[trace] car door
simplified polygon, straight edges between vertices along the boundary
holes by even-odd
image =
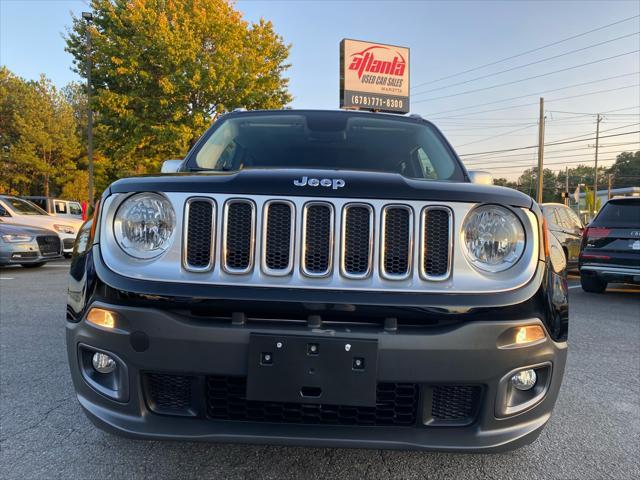
[[[583,228],[580,219],[569,208],[558,206],[556,210],[560,219],[565,237],[565,244],[569,263],[573,264],[577,263],[579,257],[581,237]]]

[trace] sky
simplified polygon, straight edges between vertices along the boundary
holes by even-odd
[[[504,151],[538,144],[539,96],[545,97],[545,143],[579,140],[568,144],[546,146],[545,153],[547,167],[557,170],[583,163],[593,164],[593,141],[585,140],[595,136],[597,112],[606,112],[600,125],[601,136],[600,164],[610,165],[619,151],[640,149],[640,107],[640,1],[344,1],[238,1],[236,6],[248,21],[270,19],[285,42],[292,45],[288,73],[294,108],[339,108],[339,41],[346,37],[410,47],[411,110],[434,122],[452,143],[469,168],[487,169],[496,177],[516,178],[524,168],[537,164],[536,149]],[[34,79],[43,73],[59,87],[79,78],[71,71],[71,56],[65,52],[63,34],[71,22],[71,11],[76,15],[89,8],[86,0],[0,0],[0,63],[24,78]]]

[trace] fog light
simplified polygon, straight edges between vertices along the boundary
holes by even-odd
[[[110,356],[99,352],[95,352],[92,358],[92,364],[94,369],[98,372],[104,374],[110,373],[114,371],[116,367],[116,362]]]
[[[87,316],[87,321],[97,326],[109,329],[115,328],[115,313],[101,308],[92,308],[89,312]]]
[[[535,386],[537,379],[537,375],[533,369],[526,369],[528,370],[523,370],[513,375],[510,380],[513,387],[517,389],[522,391],[526,391],[531,389]]]

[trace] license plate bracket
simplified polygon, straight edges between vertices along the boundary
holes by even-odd
[[[247,391],[247,400],[293,403],[304,403],[358,406],[376,406],[377,359],[378,343],[375,339],[357,340],[341,338],[324,338],[316,336],[284,336],[269,334],[250,334]]]

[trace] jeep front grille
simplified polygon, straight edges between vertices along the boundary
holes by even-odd
[[[374,225],[373,210],[371,206],[364,204],[347,204],[343,210],[342,239],[343,239],[342,256],[342,273],[345,277],[352,278],[365,278],[370,274],[372,266],[373,232]]]
[[[382,242],[381,250],[382,254],[381,263],[381,273],[385,278],[394,279],[406,278],[410,274],[412,242],[412,211],[409,207],[394,205],[384,207],[382,215],[382,230],[381,234]]]
[[[351,285],[373,279],[377,283],[386,282],[389,287],[403,280],[439,281],[448,278],[451,270],[452,212],[447,206],[429,206],[419,209],[408,203],[371,204],[362,202],[336,201],[332,199],[303,202],[274,198],[257,203],[247,198],[219,199],[220,214],[214,199],[193,196],[186,201],[183,246],[183,267],[190,272],[206,272],[212,270],[218,275],[256,275],[264,281],[269,277],[293,277],[324,285],[322,279],[341,279]],[[220,251],[220,268],[216,267],[216,250]],[[216,238],[220,238],[221,248],[215,249]]]
[[[263,218],[267,219],[263,223],[264,250],[263,253],[263,270],[268,273],[274,275],[285,275],[290,272],[293,264],[293,256],[294,226],[295,210],[293,204],[283,201],[270,201],[265,204]]]
[[[451,215],[449,209],[442,207],[427,207],[423,211],[421,247],[422,245],[422,269],[421,273],[426,280],[442,280],[447,278],[450,270],[451,260],[451,246],[452,240]]]
[[[223,267],[229,273],[239,274],[246,273],[252,270],[253,266],[255,238],[256,208],[254,203],[250,200],[238,199],[226,201],[225,206],[223,225]]]
[[[329,274],[332,268],[333,250],[334,210],[331,204],[320,202],[310,202],[305,205],[303,213],[302,240],[302,272],[308,276],[324,276]]]
[[[187,201],[185,207],[185,216],[186,220],[183,236],[183,256],[185,268],[190,271],[207,271],[212,268],[215,256],[214,251],[215,217],[215,204],[212,199],[204,198],[192,198]]]

